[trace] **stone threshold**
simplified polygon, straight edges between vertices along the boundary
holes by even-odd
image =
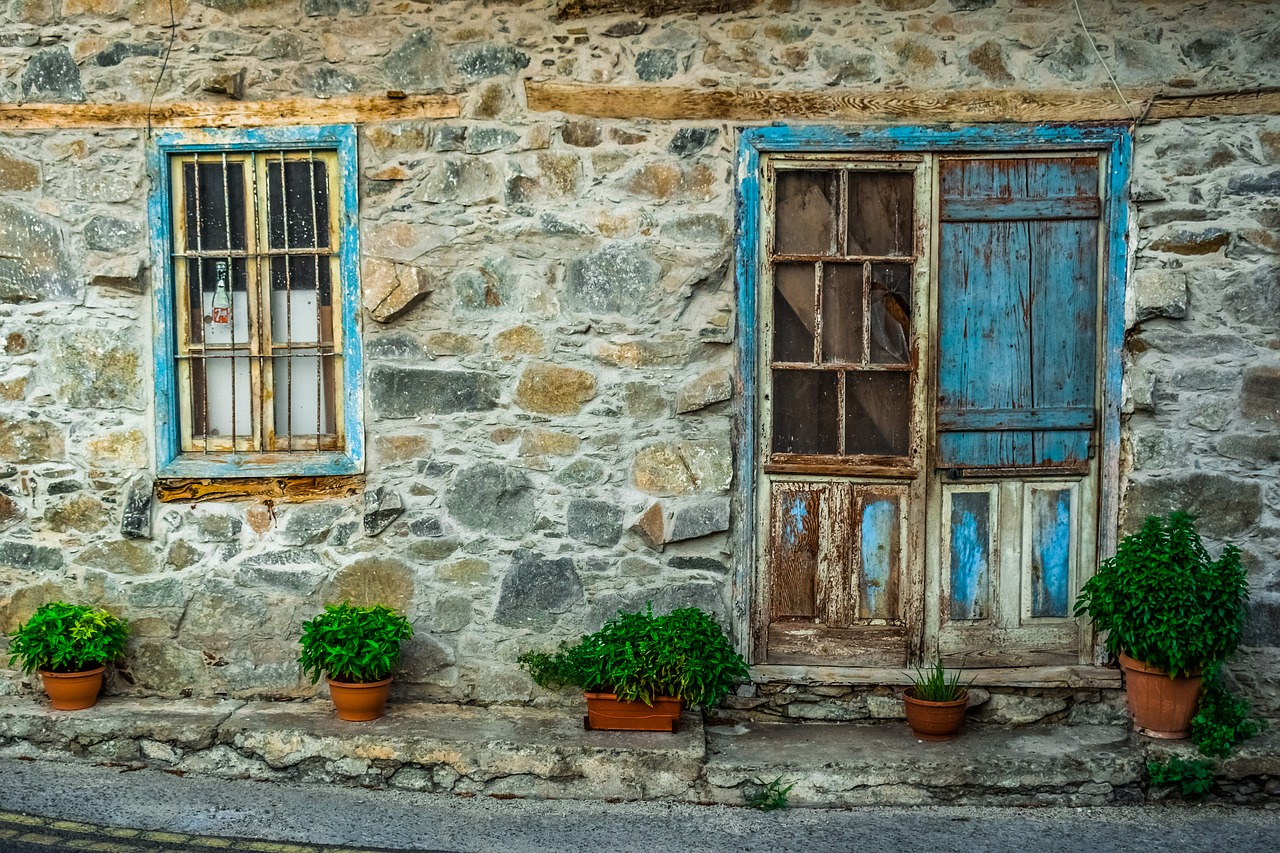
[[[1144,802],[1164,795],[1147,790],[1145,764],[1150,757],[1194,756],[1194,747],[1142,738],[1122,727],[1101,725],[1038,725],[1015,728],[970,723],[958,740],[941,744],[916,741],[904,723],[748,723],[731,726],[705,726],[700,714],[686,713],[677,734],[585,731],[575,710],[507,706],[481,707],[423,703],[394,704],[382,720],[359,724],[337,720],[328,701],[271,702],[110,698],[83,712],[54,712],[43,704],[23,697],[0,699],[0,757],[83,761],[220,777],[391,788],[472,796],[589,799],[662,799],[740,805],[772,779],[791,786],[791,805],[822,807],[947,804],[1002,805],[1100,805]],[[1280,804],[1280,726],[1272,725],[1268,733],[1238,748],[1230,759],[1219,763],[1217,797],[1227,802]]]

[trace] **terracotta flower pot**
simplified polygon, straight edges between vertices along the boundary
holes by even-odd
[[[914,697],[914,687],[907,687],[904,692],[904,699],[906,719],[913,733],[918,739],[930,741],[946,741],[956,738],[964,723],[968,700],[967,691],[961,698],[947,702],[937,702],[918,699]]]
[[[592,730],[647,731],[677,732],[683,701],[673,697],[654,696],[652,706],[639,701],[621,701],[614,693],[597,693],[585,692],[588,712],[584,720],[584,728]]]
[[[1191,721],[1196,713],[1202,682],[1199,672],[1184,677],[1170,678],[1168,672],[1149,666],[1122,653],[1117,656],[1125,674],[1127,701],[1133,717],[1135,730],[1150,737],[1166,739],[1185,739],[1191,735]]]
[[[350,721],[373,721],[383,716],[390,689],[392,676],[376,682],[364,683],[337,682],[331,678],[327,679],[333,703],[339,719]]]
[[[74,673],[59,673],[39,670],[45,691],[50,699],[51,707],[56,710],[81,710],[95,706],[103,681],[105,666],[99,666],[93,669]]]

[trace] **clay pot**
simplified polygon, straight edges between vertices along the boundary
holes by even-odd
[[[588,712],[584,719],[584,728],[592,730],[643,731],[677,732],[683,701],[674,697],[654,696],[652,706],[639,701],[622,701],[613,693],[586,693]]]
[[[383,716],[390,689],[392,676],[376,682],[364,683],[339,682],[332,679],[327,679],[332,700],[339,719],[350,721],[373,721]]]
[[[74,673],[57,673],[39,669],[45,691],[50,699],[51,707],[56,710],[81,710],[95,706],[103,681],[105,666],[99,666],[93,669]]]
[[[1202,682],[1199,672],[1184,677],[1170,678],[1168,672],[1149,666],[1122,653],[1117,656],[1125,673],[1126,695],[1136,731],[1151,737],[1165,739],[1187,739],[1191,733],[1191,721],[1196,713]]]
[[[968,700],[967,691],[961,698],[947,702],[936,702],[917,699],[914,695],[914,687],[907,687],[904,692],[904,701],[907,722],[913,733],[918,739],[930,741],[946,741],[956,738],[964,723]]]

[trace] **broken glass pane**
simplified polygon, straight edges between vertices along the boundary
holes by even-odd
[[[872,270],[868,303],[871,338],[871,362],[879,364],[908,364],[910,360],[911,269],[907,264],[874,264]]]

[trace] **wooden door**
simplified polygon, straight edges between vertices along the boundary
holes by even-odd
[[[759,587],[756,656],[770,663],[905,667],[920,643],[923,606],[923,521],[922,432],[925,387],[920,370],[925,324],[920,321],[928,292],[926,228],[929,208],[928,165],[922,157],[855,161],[816,158],[770,161],[765,179],[767,260],[762,271],[761,446],[765,460],[761,476],[762,552],[766,578]]]
[[[1096,400],[1100,205],[1098,156],[942,159],[939,164],[935,440],[930,514],[932,595],[928,597],[938,648],[945,657],[970,667],[1078,663],[1085,640],[1070,612],[1087,554],[1091,559],[1096,541],[1097,466],[1092,453],[1097,425]]]

